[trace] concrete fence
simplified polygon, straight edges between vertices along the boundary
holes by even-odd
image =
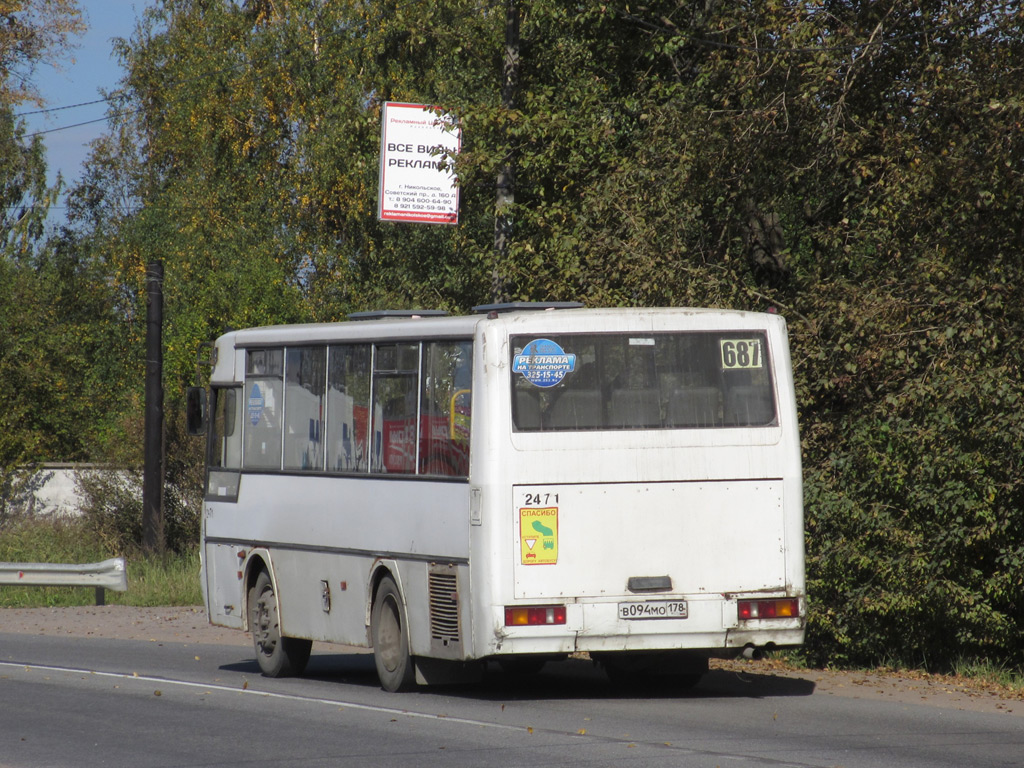
[[[85,498],[80,482],[83,477],[95,474],[123,473],[123,470],[99,465],[80,463],[46,463],[13,470],[6,479],[3,502],[0,506],[7,514],[37,517],[76,517],[80,514]]]
[[[96,587],[96,605],[105,605],[105,589],[121,592],[127,591],[127,573],[125,559],[119,557],[91,564],[4,563],[0,563],[0,585],[39,586],[69,586]]]

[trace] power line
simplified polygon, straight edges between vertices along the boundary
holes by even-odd
[[[129,115],[140,112],[142,107],[136,109],[123,111],[110,114],[103,117],[50,129],[41,130],[26,135],[26,139],[41,135],[62,131],[93,124],[107,121],[115,117],[119,117]]]
[[[119,94],[95,100],[68,105],[47,108],[17,113],[13,117],[23,117],[60,111],[109,102],[124,95],[120,93]]]
[[[128,97],[128,91],[118,91],[106,97],[90,101],[35,110],[15,114],[14,117],[23,117],[72,109],[104,103],[108,104]],[[141,108],[110,113],[104,117],[49,129],[38,130],[25,136],[29,138],[39,135],[58,132],[100,122],[104,122],[114,118],[137,113],[143,109]],[[193,77],[175,81],[165,86],[169,89],[177,88],[190,83],[207,80],[211,77],[227,72],[239,70],[239,65],[232,65],[207,72]]]

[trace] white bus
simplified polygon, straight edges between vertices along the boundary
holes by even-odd
[[[587,654],[615,680],[672,674],[680,686],[694,684],[713,659],[803,643],[806,617],[800,444],[785,320],[779,315],[696,309],[553,309],[517,304],[488,306],[470,317],[387,312],[341,323],[256,328],[225,333],[214,345],[209,411],[203,390],[189,392],[195,430],[208,429],[208,478],[202,518],[202,584],[210,622],[251,632],[260,669],[269,677],[302,673],[314,640],[372,648],[382,686],[390,691],[476,676],[487,660],[524,671],[570,654]]]

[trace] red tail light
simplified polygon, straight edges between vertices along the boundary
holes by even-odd
[[[793,618],[799,616],[799,600],[795,598],[788,598],[784,599],[754,600],[738,600],[738,616],[739,620],[756,619],[774,619]]]
[[[566,624],[566,613],[564,605],[553,605],[551,606],[528,606],[518,607],[506,606],[505,611],[505,626],[562,625]]]

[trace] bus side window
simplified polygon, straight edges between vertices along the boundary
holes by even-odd
[[[240,427],[242,400],[240,388],[214,388],[213,393],[213,417],[210,441],[210,453],[208,463],[207,496],[224,500],[233,500],[237,498],[242,457],[242,432]]]
[[[371,473],[416,474],[417,434],[416,418],[420,370],[420,344],[415,342],[376,344],[372,381],[372,400],[373,404]]]
[[[247,355],[247,372],[245,384],[244,463],[246,469],[281,469],[283,384],[283,349],[251,349]]]
[[[370,373],[371,347],[367,344],[330,346],[329,361],[327,407],[327,470],[334,472],[367,472],[369,468],[369,442]]]
[[[471,426],[472,368],[472,344],[468,342],[433,342],[425,346],[420,425],[420,473],[429,475],[464,476],[468,475],[469,445]]]
[[[322,471],[324,460],[323,443],[324,439],[325,383],[326,347],[292,347],[287,349],[286,358],[284,452],[284,469]]]

